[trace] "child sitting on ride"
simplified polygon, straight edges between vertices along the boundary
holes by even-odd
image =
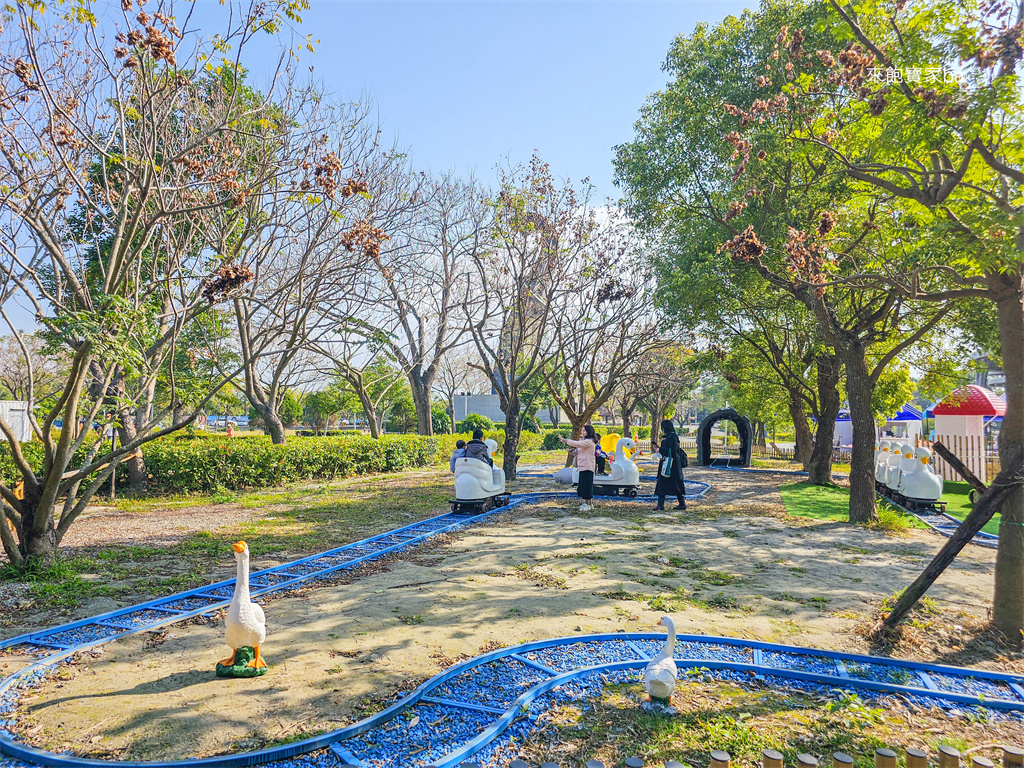
[[[483,431],[478,429],[473,432],[472,439],[466,444],[464,458],[471,458],[483,461],[493,467],[493,460],[491,459],[490,452],[483,440]]]
[[[595,455],[598,475],[606,475],[607,473],[608,454],[602,449],[600,442],[602,436],[600,433],[596,433],[597,444],[595,447]]]
[[[456,447],[451,456],[450,461],[450,469],[454,474],[456,460],[466,456],[466,441],[459,439],[456,444]]]

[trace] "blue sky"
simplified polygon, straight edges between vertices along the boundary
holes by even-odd
[[[316,53],[302,57],[328,90],[349,101],[368,96],[374,102],[389,138],[395,135],[421,168],[475,173],[482,182],[492,182],[498,162],[525,162],[536,148],[558,177],[592,178],[598,199],[618,196],[612,182],[612,147],[631,138],[637,113],[647,95],[663,86],[666,80],[660,66],[675,35],[690,33],[699,21],[715,22],[755,4],[748,2],[358,2],[311,0],[312,8],[304,14],[301,29],[320,39]],[[257,73],[277,60],[265,41],[245,62]],[[215,7],[213,0],[201,0],[195,21],[202,21]]]

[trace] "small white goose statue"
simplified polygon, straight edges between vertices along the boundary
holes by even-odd
[[[665,645],[660,653],[650,661],[645,670],[645,686],[651,701],[644,701],[643,708],[647,711],[662,714],[675,714],[675,708],[671,706],[670,699],[677,680],[678,672],[673,656],[676,641],[674,621],[669,617],[664,615],[658,623],[666,628],[667,636]]]
[[[254,657],[245,666],[259,672],[268,667],[261,656],[261,647],[266,637],[266,628],[265,615],[261,606],[251,601],[249,587],[249,550],[245,541],[239,541],[233,545],[237,564],[237,572],[233,595],[225,618],[226,642],[233,650],[232,656],[218,663],[218,674],[221,667],[230,669],[235,666],[239,648],[252,647]]]

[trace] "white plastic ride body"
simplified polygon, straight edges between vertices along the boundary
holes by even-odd
[[[499,466],[489,466],[486,462],[477,459],[464,457],[455,460],[455,496],[457,502],[479,502],[505,493],[505,473]],[[497,449],[497,443],[492,439],[488,439],[486,443],[491,454]]]
[[[904,473],[913,469],[914,465],[918,463],[914,456],[914,449],[908,444],[899,447],[901,457],[896,467],[891,469],[887,485],[890,490],[897,493],[901,492]]]
[[[931,452],[923,446],[916,449],[917,461],[921,469],[907,473],[902,492],[905,498],[909,501],[925,503],[935,503],[941,498],[943,491],[943,479],[935,473],[930,464]]]
[[[879,445],[879,449],[875,455],[875,480],[879,483],[883,483],[883,471],[887,469],[886,460],[888,459],[891,446],[890,441],[882,441]]]
[[[893,443],[890,452],[886,455],[885,464],[883,467],[880,482],[888,488],[889,479],[894,473],[898,473],[898,467],[899,463],[902,459],[902,446],[898,443]]]
[[[640,476],[639,469],[633,461],[625,456],[625,449],[635,450],[637,444],[630,438],[620,438],[616,443],[615,458],[611,465],[611,473],[607,475],[595,475],[594,482],[595,489],[604,487],[630,489],[638,489],[640,484]],[[573,466],[572,471],[572,484],[578,484],[579,478],[579,470]]]

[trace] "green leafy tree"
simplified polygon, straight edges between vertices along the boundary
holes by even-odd
[[[873,217],[854,210],[843,225],[854,239],[883,218],[902,234],[900,250],[881,249],[846,279],[859,286],[885,284],[905,298],[944,306],[963,299],[984,300],[995,308],[1001,360],[1006,379],[1007,410],[1000,432],[1000,457],[1005,469],[1024,466],[1024,232],[1019,205],[1024,181],[1024,97],[1018,83],[1024,48],[1020,43],[1024,6],[1014,2],[950,3],[933,0],[918,3],[831,0],[820,5],[829,13],[823,24],[779,31],[780,56],[769,77],[781,83],[788,75],[787,102],[774,110],[788,127],[783,136],[803,158],[831,176],[839,176],[876,210]],[[1019,639],[1024,628],[1024,487],[1017,485],[1004,496],[995,579],[993,622],[1007,637]],[[834,283],[838,276],[827,268],[825,281]]]
[[[486,432],[494,429],[494,423],[488,418],[479,414],[474,413],[470,413],[462,420],[457,423],[456,430],[457,433],[471,433],[478,429]]]
[[[291,426],[297,423],[302,419],[303,413],[303,407],[300,398],[292,390],[285,393],[279,408],[279,414],[283,424],[286,426]]]
[[[434,434],[451,434],[452,428],[449,413],[449,407],[445,403],[437,402],[433,402],[431,406],[431,410]]]
[[[695,220],[714,227],[700,225],[697,245],[707,250],[710,233],[726,241],[721,250],[733,259],[750,286],[801,306],[814,321],[820,342],[842,362],[854,429],[850,521],[867,522],[875,517],[873,458],[875,425],[870,396],[879,376],[900,353],[930,332],[950,310],[925,306],[880,283],[837,284],[834,275],[856,275],[881,252],[906,255],[906,242],[894,222],[876,223],[871,206],[855,196],[848,180],[796,155],[785,135],[791,124],[784,116],[789,106],[787,71],[779,65],[780,47],[795,43],[779,31],[795,25],[821,25],[826,11],[817,3],[765,2],[761,9],[677,40],[665,65],[675,79],[668,90],[653,97],[643,110],[636,141],[618,150],[618,174],[628,187],[631,212],[655,233],[665,229],[678,248],[687,248],[686,230]],[[836,210],[846,208],[873,222],[867,233],[836,230]],[[734,272],[723,261],[709,259],[705,269],[727,281]],[[821,451],[830,449],[831,439],[817,443]],[[834,387],[828,402],[835,407]]]

